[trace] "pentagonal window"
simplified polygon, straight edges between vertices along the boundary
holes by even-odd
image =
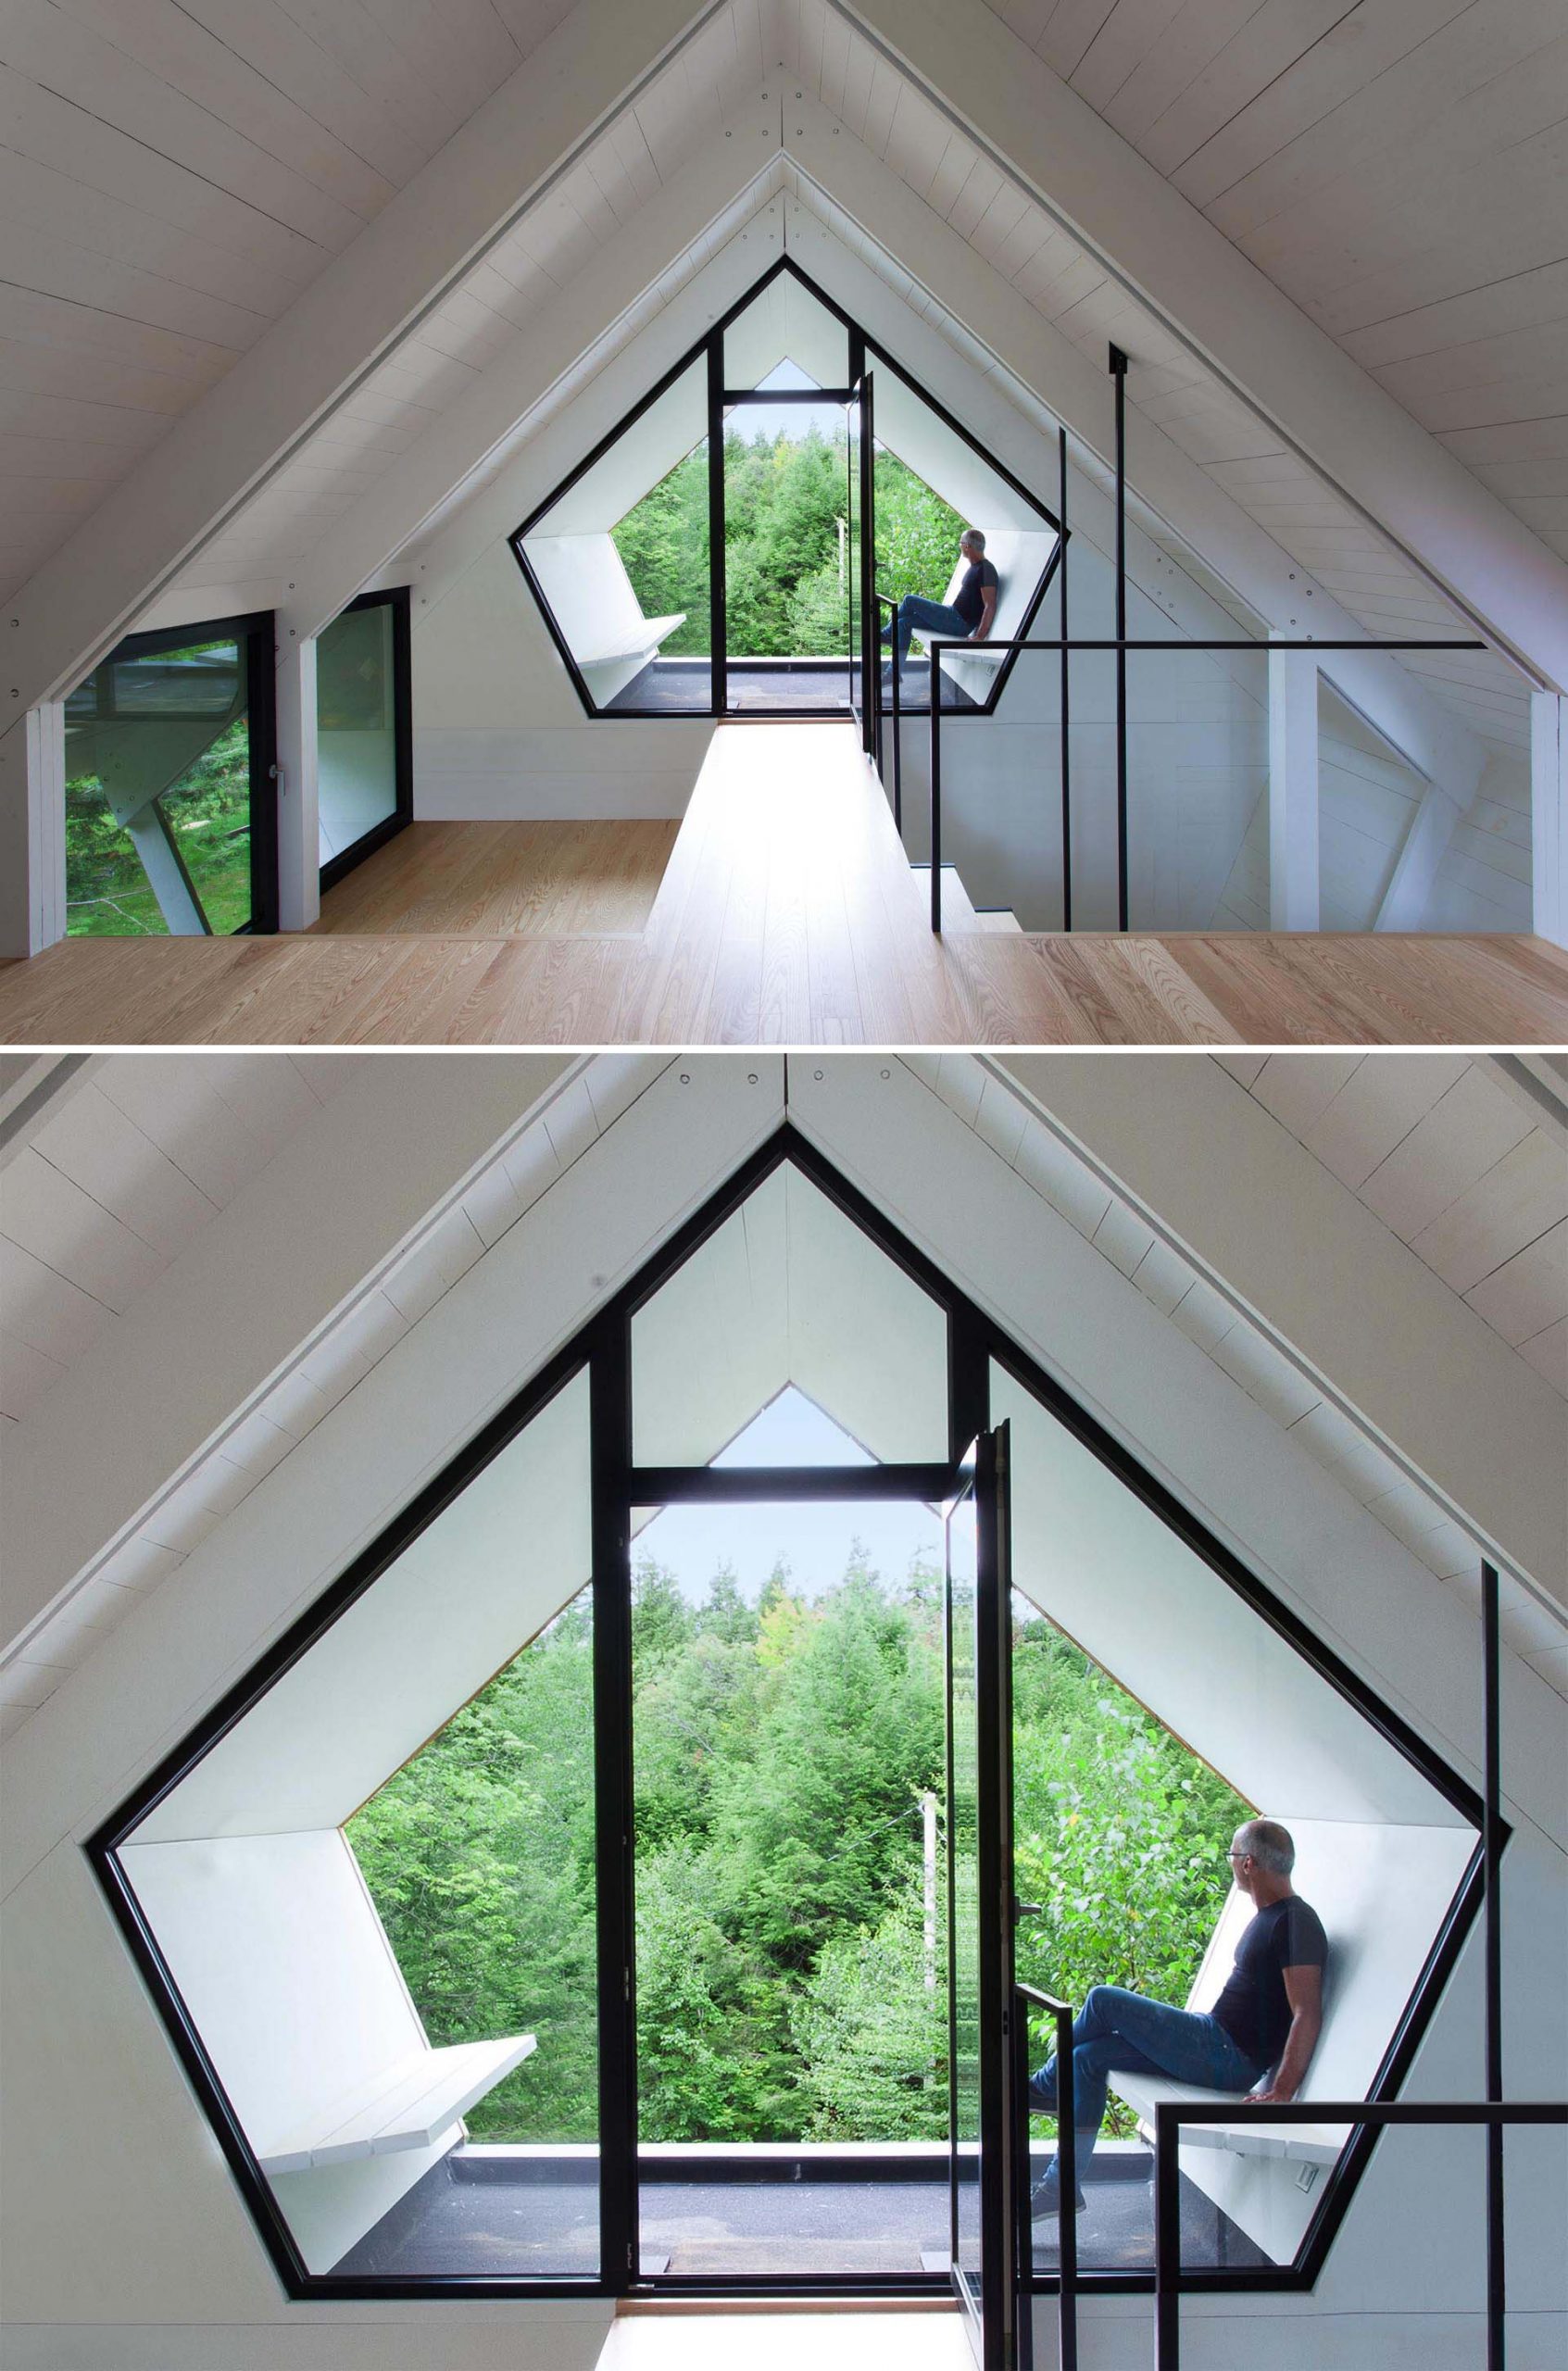
[[[985,1835],[957,1826],[959,1604],[953,1553],[972,1427],[1008,1471],[1011,1598],[995,1688],[1012,1703],[1012,1790],[996,1798],[997,1837],[1011,1826],[1020,1972],[1058,1988],[1110,1982],[1206,2007],[1223,1978],[1248,1905],[1229,1888],[1224,1841],[1243,1812],[1285,1822],[1329,1938],[1325,2019],[1306,2096],[1374,2095],[1399,2081],[1461,1929],[1475,1845],[1473,1799],[1424,1745],[935,1269],[786,1127],[386,1531],[94,1841],[101,1872],[282,2275],[297,2294],[426,2285],[624,2287],[715,2278],[942,2283],[980,2093],[967,2079],[993,2047],[959,1929],[982,1912]],[[1321,2256],[1360,2174],[1365,2139],[1315,2129],[1294,2150],[1188,2146],[1181,2157],[1187,2254],[1222,2283]],[[1086,2279],[1146,2273],[1151,2257],[1147,2085],[1121,2077],[1078,2232]],[[1054,2225],[1040,2224],[1034,2268],[1054,2277]]]
[[[854,715],[873,737],[870,676],[891,678],[891,653],[879,641],[889,614],[877,595],[953,605],[971,566],[959,543],[967,529],[980,532],[997,597],[989,639],[1027,634],[1055,565],[1060,543],[1054,514],[790,263],[779,266],[606,438],[512,538],[517,556],[583,701],[593,715]],[[995,709],[1012,662],[1004,652],[975,650],[944,663],[944,706],[972,713]],[[900,683],[903,707],[929,709],[928,627],[915,632]]]

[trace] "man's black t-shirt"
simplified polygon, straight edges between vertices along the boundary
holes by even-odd
[[[1259,1911],[1245,1930],[1237,1947],[1233,1972],[1213,2007],[1212,2014],[1244,2053],[1263,2069],[1276,2065],[1293,2018],[1282,1977],[1285,1968],[1325,1965],[1327,1939],[1318,1914],[1298,1897],[1291,1895]]]
[[[985,592],[997,590],[999,581],[996,568],[989,560],[983,558],[971,564],[951,606],[963,621],[972,635],[978,625],[983,612]]]

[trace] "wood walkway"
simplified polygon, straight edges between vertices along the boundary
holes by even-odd
[[[71,940],[0,972],[0,1041],[10,1045],[217,1044],[1254,1044],[1535,1045],[1568,1042],[1568,955],[1531,937],[1199,935],[1061,937],[970,931],[934,939],[886,806],[846,727],[776,724],[720,731],[662,875],[667,825],[415,825],[334,893],[318,931],[259,940]],[[420,877],[420,840],[439,854],[438,877]]]

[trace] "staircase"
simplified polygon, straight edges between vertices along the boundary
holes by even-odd
[[[944,933],[975,932],[1021,934],[1022,927],[1011,909],[998,908],[975,909],[955,867],[946,863],[942,867],[942,922]],[[909,867],[924,899],[929,899],[930,865],[915,864]]]

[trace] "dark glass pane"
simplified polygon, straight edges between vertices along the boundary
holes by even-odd
[[[68,932],[71,935],[194,935],[232,933],[249,922],[253,908],[250,843],[250,760],[245,646],[232,639],[107,659],[66,702],[66,847]]]
[[[396,813],[398,790],[395,718],[395,619],[391,603],[345,611],[319,638],[317,669],[318,758],[320,861],[324,865]]]

